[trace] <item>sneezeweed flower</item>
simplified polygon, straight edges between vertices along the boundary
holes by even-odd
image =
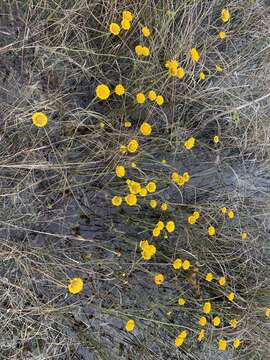
[[[69,279],[69,283],[67,287],[69,292],[72,294],[76,294],[82,291],[83,287],[84,287],[84,283],[82,279],[80,278],[71,278],[73,279]]]
[[[119,151],[121,154],[125,154],[127,151],[127,147],[124,145],[120,145],[119,150]]]
[[[227,296],[228,300],[232,302],[233,301],[235,297],[235,293],[234,292],[230,292]]]
[[[173,268],[176,270],[177,270],[181,269],[182,265],[182,260],[179,258],[178,258],[174,260],[172,264]]]
[[[134,330],[135,326],[135,321],[133,319],[129,319],[126,323],[125,326],[125,330],[128,332],[132,332]]]
[[[150,49],[147,47],[143,46],[141,50],[142,57],[143,56],[148,57],[150,54]]]
[[[178,67],[177,70],[176,76],[180,79],[183,79],[186,73],[184,69],[182,67]]]
[[[177,60],[174,59],[166,61],[165,66],[165,67],[169,69],[173,68],[177,68],[179,66],[179,62]]]
[[[148,136],[150,135],[152,131],[152,127],[149,123],[145,122],[140,126],[140,132],[143,134],[141,135]]]
[[[142,29],[142,34],[145,36],[143,37],[148,37],[152,34],[151,33],[150,29],[146,26],[145,25]]]
[[[125,128],[130,128],[132,125],[132,123],[128,120],[127,119],[124,123]]]
[[[203,306],[203,311],[205,314],[209,314],[211,311],[211,303],[209,302],[205,302]]]
[[[204,326],[207,324],[207,318],[205,316],[201,316],[198,321],[199,325],[203,327]]]
[[[159,227],[155,227],[152,231],[153,238],[154,237],[159,237],[160,235],[161,230],[160,229]]]
[[[234,214],[235,215],[233,210],[229,210],[228,212],[228,216],[230,219],[234,218]]]
[[[181,306],[185,305],[185,301],[186,302],[184,298],[180,297],[178,300],[178,304]]]
[[[233,319],[229,321],[231,327],[234,329],[237,327],[238,321],[235,319]]]
[[[200,217],[200,213],[198,211],[194,211],[193,214],[194,218],[195,216],[196,222]]]
[[[138,104],[142,104],[145,103],[146,99],[144,94],[140,92],[140,94],[139,92],[136,96],[136,100]]]
[[[180,347],[184,342],[188,334],[186,330],[183,331],[182,330],[176,338],[175,341],[175,345],[176,347]]]
[[[41,127],[39,128],[46,126],[46,125],[48,122],[48,117],[42,112],[37,112],[32,115],[32,120],[33,124],[37,127]]]
[[[127,151],[130,153],[135,153],[138,149],[139,145],[136,139],[132,139],[128,144],[127,147]]]
[[[151,101],[155,101],[157,97],[157,95],[155,91],[154,90],[150,90],[148,93],[148,99]]]
[[[221,320],[219,316],[215,316],[212,321],[212,324],[216,327],[217,327],[221,324]]]
[[[265,315],[266,317],[270,317],[270,308],[266,308],[265,311]]]
[[[134,194],[127,194],[129,195],[125,196],[125,200],[127,204],[127,205],[131,206],[135,206],[137,203],[137,196]]]
[[[184,172],[183,174],[183,178],[185,182],[188,182],[190,180],[190,176],[188,172]]]
[[[197,339],[198,339],[199,343],[200,342],[204,339],[205,335],[205,330],[203,329],[201,329]]]
[[[247,232],[245,231],[244,230],[241,234],[241,236],[242,240],[246,240],[247,238]]]
[[[218,35],[221,40],[224,40],[226,37],[226,33],[224,31],[220,31]]]
[[[154,281],[156,285],[160,285],[164,282],[165,278],[163,274],[159,273],[155,275],[154,280]]]
[[[210,236],[214,236],[215,234],[215,228],[213,226],[209,226],[208,229],[208,235]]]
[[[166,230],[170,233],[174,231],[175,229],[175,225],[174,221],[168,221],[166,225]]]
[[[125,167],[121,165],[117,165],[119,166],[116,166],[115,171],[117,177],[124,177],[125,175]]]
[[[227,347],[227,343],[225,339],[220,339],[218,342],[218,346],[219,350],[224,351],[225,351]]]
[[[150,193],[152,193],[156,191],[156,183],[154,181],[150,181],[146,186],[147,191]]]
[[[213,141],[216,145],[219,141],[219,136],[217,135],[216,134],[213,138]]]
[[[196,223],[196,219],[195,216],[191,215],[188,217],[188,223],[192,225]]]
[[[156,251],[156,247],[153,245],[147,245],[149,244],[145,245],[143,249],[142,250],[141,254],[144,260],[149,260],[151,259],[154,254],[155,256]]]
[[[209,271],[206,275],[205,280],[209,282],[211,282],[213,279],[213,274],[210,272]]]
[[[108,99],[110,95],[110,90],[108,86],[104,84],[99,84],[96,88],[96,95],[99,99],[104,100]]]
[[[228,22],[230,20],[231,16],[230,12],[227,8],[223,8],[221,12],[221,18],[224,23]]]
[[[116,95],[121,96],[125,94],[125,89],[123,85],[122,84],[118,84],[117,86],[116,84],[115,91]]]
[[[128,187],[131,194],[135,194],[135,195],[140,193],[141,189],[141,185],[138,182],[131,180],[128,179],[127,182]]]
[[[121,29],[119,25],[118,24],[113,22],[113,23],[110,24],[109,29],[110,33],[111,33],[116,36],[117,35],[119,35]]]
[[[123,19],[127,20],[131,22],[133,18],[133,16],[132,12],[131,12],[128,10],[124,10],[122,13],[122,19]]]
[[[195,143],[195,141],[196,141],[194,137],[191,137],[185,141],[184,146],[186,149],[192,149],[194,147]]]
[[[199,74],[199,80],[200,80],[202,81],[206,79],[206,76],[204,72],[202,70]]]
[[[222,214],[226,214],[227,212],[227,208],[226,207],[222,207],[221,210]]]
[[[162,106],[164,102],[164,99],[162,95],[158,95],[155,100],[155,102],[158,104],[156,105]]]
[[[140,193],[139,191],[140,196],[144,197],[147,196],[148,192],[146,188],[141,188]]]
[[[117,207],[121,205],[122,203],[122,197],[120,196],[114,196],[112,199],[112,204]]]
[[[195,49],[197,48],[192,48],[190,51],[190,53],[191,57],[194,62],[198,62],[200,58],[199,52]]]
[[[141,240],[139,245],[142,250],[144,250],[149,244],[147,240]]]
[[[179,177],[179,174],[177,172],[173,172],[171,176],[172,181],[177,182]]]
[[[164,228],[165,226],[165,225],[163,221],[158,221],[157,226],[156,224],[157,229],[158,227],[161,232]]]
[[[226,282],[226,281],[225,277],[220,277],[218,281],[221,286],[225,286]]]
[[[129,30],[131,26],[130,20],[129,22],[127,19],[123,19],[121,22],[121,28],[124,30]]]
[[[149,203],[151,207],[152,209],[153,207],[153,209],[157,207],[157,201],[155,199],[151,199]]]
[[[135,47],[135,52],[137,55],[138,56],[142,56],[143,54],[143,46],[139,45],[138,45],[136,46]]]
[[[165,203],[162,203],[161,206],[161,210],[163,211],[167,211],[168,207],[169,206]]]
[[[182,268],[185,270],[188,270],[190,267],[190,261],[188,260],[184,260],[182,264]]]
[[[239,348],[239,347],[241,343],[239,338],[237,338],[233,341],[233,345],[235,349]]]
[[[218,72],[222,72],[223,70],[223,68],[219,65],[217,63],[215,67],[217,73]]]

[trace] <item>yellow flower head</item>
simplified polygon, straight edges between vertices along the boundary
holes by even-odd
[[[125,128],[130,128],[132,125],[133,124],[129,121],[127,119],[124,123]]]
[[[233,301],[235,297],[235,293],[234,292],[230,292],[227,297],[228,297],[228,300],[232,302]]]
[[[125,89],[123,85],[122,84],[118,84],[117,86],[116,84],[115,91],[116,95],[121,96],[125,94]]]
[[[221,321],[220,317],[219,316],[215,316],[212,321],[212,324],[216,327],[218,327],[220,325]]]
[[[231,321],[229,322],[231,327],[234,329],[237,327],[238,321],[235,319],[231,319],[233,320],[229,320]]]
[[[184,69],[182,67],[178,67],[177,70],[176,76],[180,79],[183,79],[186,73]]]
[[[184,260],[182,264],[182,268],[185,270],[188,270],[190,267],[190,261],[188,260]]]
[[[205,330],[203,329],[201,329],[197,339],[198,339],[199,343],[200,342],[204,339],[205,335]]]
[[[234,348],[237,349],[240,345],[241,343],[239,338],[236,338],[233,343]]]
[[[209,302],[205,302],[203,306],[203,311],[205,314],[209,314],[211,311],[211,303]]]
[[[141,188],[140,193],[139,191],[140,196],[144,197],[147,196],[148,192],[146,188]]]
[[[150,202],[151,209],[152,207],[153,209],[156,208],[157,204],[157,201],[153,199],[151,199]]]
[[[129,20],[125,19],[124,18],[121,22],[121,26],[123,30],[129,30],[131,26],[131,24]]]
[[[270,308],[266,308],[265,311],[265,315],[266,317],[270,317]]]
[[[161,232],[163,230],[165,226],[163,221],[158,221],[157,225],[156,226]]]
[[[227,343],[225,339],[220,339],[218,342],[218,346],[219,350],[224,351],[225,351],[227,347]]]
[[[131,162],[131,168],[136,169],[137,168],[137,164],[135,162]]]
[[[207,324],[207,318],[205,316],[201,316],[198,321],[199,325],[203,327],[204,326]]]
[[[209,226],[208,229],[208,235],[210,236],[214,236],[215,234],[215,228],[213,226]]]
[[[144,94],[142,93],[138,93],[136,96],[136,100],[138,104],[142,104],[145,103],[146,99]]]
[[[196,141],[194,137],[191,137],[185,141],[184,145],[186,149],[192,149],[195,144],[195,140]]]
[[[119,25],[116,23],[111,23],[109,27],[110,34],[111,33],[114,35],[119,35],[121,29]]]
[[[185,339],[179,336],[177,336],[175,340],[175,346],[178,347],[179,347],[184,343]]]
[[[220,277],[218,281],[221,286],[225,286],[226,282],[226,281],[225,277]]]
[[[195,49],[197,48],[192,48],[190,51],[190,53],[191,57],[194,62],[198,62],[200,58],[199,52]]]
[[[206,79],[206,76],[204,72],[202,70],[199,74],[199,79],[202,81]]]
[[[133,18],[133,16],[131,12],[127,10],[124,10],[122,14],[122,19],[124,19],[131,22]]]
[[[223,8],[221,12],[221,18],[224,23],[228,22],[230,20],[231,16],[230,12],[227,8]]]
[[[138,56],[142,56],[144,52],[143,47],[144,46],[138,45],[136,46],[135,47],[135,52]]]
[[[183,175],[183,179],[186,183],[187,182],[190,180],[190,176],[188,172],[184,172]]]
[[[178,304],[181,306],[183,306],[185,303],[186,302],[184,298],[180,297],[178,300]]]
[[[82,279],[80,278],[73,278],[69,280],[68,289],[71,294],[75,294],[80,293],[84,286],[84,283]]]
[[[148,57],[150,54],[150,49],[147,47],[143,46],[141,51],[141,55],[142,55],[146,57]]]
[[[213,138],[213,141],[216,145],[219,141],[219,136],[217,135],[216,134]]]
[[[196,223],[196,219],[194,215],[190,215],[188,218],[188,223],[191,224],[191,225]]]
[[[118,196],[114,196],[112,199],[112,204],[117,207],[121,205],[122,203],[122,197]]]
[[[166,203],[162,203],[161,205],[161,209],[162,211],[166,211],[168,209],[168,205]]]
[[[139,245],[142,250],[146,249],[147,248],[149,244],[147,240],[141,240]]]
[[[219,37],[222,41],[223,40],[226,38],[226,33],[224,31],[220,31],[219,33]]]
[[[135,206],[137,203],[137,196],[134,194],[127,194],[129,195],[125,196],[125,200],[127,204],[127,205],[131,206]]]
[[[148,93],[148,99],[151,101],[155,101],[157,97],[157,95],[155,91],[154,90],[150,90]]]
[[[166,228],[169,233],[173,232],[175,229],[175,225],[174,221],[168,221],[166,225]]]
[[[129,153],[135,153],[138,149],[139,145],[136,139],[132,139],[128,144],[127,149]]]
[[[117,177],[124,177],[125,175],[125,170],[124,166],[120,165],[119,165],[117,166],[116,167],[115,172]]]
[[[174,260],[172,264],[173,268],[177,270],[181,269],[182,265],[182,260],[179,258],[178,258]]]
[[[194,211],[193,214],[193,215],[197,221],[200,217],[200,213],[198,211]]]
[[[121,154],[125,154],[127,151],[127,147],[124,145],[120,145],[119,150],[119,151]]]
[[[150,193],[152,193],[156,191],[156,183],[154,181],[150,181],[146,186],[147,191]]]
[[[131,180],[128,179],[128,187],[131,194],[135,194],[135,195],[140,193],[141,189],[141,185],[138,182]]]
[[[222,207],[221,210],[222,214],[226,214],[227,212],[227,208],[226,207]]]
[[[247,238],[247,233],[248,232],[244,231],[241,233],[242,240],[246,240]]]
[[[156,101],[157,105],[161,106],[162,104],[163,106],[164,100],[164,99],[162,95],[158,95],[156,98],[155,103]]]
[[[149,123],[145,122],[140,126],[140,131],[144,136],[148,136],[150,135],[152,131],[152,127]]]
[[[172,181],[177,182],[179,177],[179,174],[177,172],[173,172],[171,176]]]
[[[211,282],[213,279],[213,274],[210,272],[209,271],[206,275],[205,280],[209,282]]]
[[[126,323],[125,326],[125,330],[128,332],[132,332],[134,330],[135,326],[135,321],[133,319],[129,319]]]
[[[37,112],[32,115],[32,120],[33,124],[37,127],[44,127],[48,122],[48,117],[42,112]]]
[[[159,227],[155,227],[152,232],[153,237],[157,237],[160,236],[160,231],[161,231]]]
[[[165,278],[163,274],[159,273],[155,275],[154,280],[154,281],[156,285],[160,285],[164,282]]]
[[[142,32],[145,37],[149,37],[151,34],[151,33],[150,29],[146,26],[145,25],[142,29]]]
[[[230,219],[234,218],[234,214],[235,215],[233,210],[229,210],[228,212],[228,216]]]
[[[216,64],[215,68],[217,72],[222,72],[223,70],[223,69],[220,65]]]
[[[173,60],[169,60],[165,63],[165,67],[169,69],[174,69],[172,68],[177,69],[179,65],[179,64],[177,60],[171,59]]]
[[[96,95],[99,99],[104,100],[108,99],[110,95],[110,90],[108,86],[104,84],[99,84],[96,88]]]
[[[153,245],[148,245],[144,246],[144,247],[141,253],[141,254],[144,259],[145,260],[149,260],[151,259],[154,254],[155,256],[156,251],[156,247]]]

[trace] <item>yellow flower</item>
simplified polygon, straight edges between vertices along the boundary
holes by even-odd
[[[169,60],[165,63],[165,67],[169,69],[175,68],[177,69],[179,65],[178,61],[173,59],[174,60]]]
[[[150,193],[152,193],[156,191],[156,183],[154,181],[150,181],[146,186],[147,191]]]
[[[190,53],[191,57],[194,62],[198,62],[200,58],[199,52],[195,49],[197,48],[192,48],[190,51]]]
[[[159,221],[156,226],[161,232],[163,230],[165,226],[163,221]]]
[[[177,76],[179,79],[183,79],[185,75],[186,72],[185,71],[182,67],[178,67],[180,68],[177,68]]]
[[[129,195],[125,196],[125,200],[128,205],[131,206],[135,206],[137,202],[137,196],[134,194],[127,194]]]
[[[131,168],[136,169],[137,168],[137,164],[135,162],[131,162]]]
[[[229,321],[231,327],[234,329],[237,327],[238,321],[235,319],[233,319]]]
[[[175,229],[175,225],[174,221],[168,221],[166,225],[166,228],[169,233],[173,232]]]
[[[146,26],[145,25],[142,29],[142,32],[145,37],[149,37],[151,34],[151,33],[150,29]]]
[[[212,321],[212,324],[216,327],[218,327],[220,325],[221,321],[220,317],[219,316],[215,316]]]
[[[190,180],[190,176],[188,172],[184,172],[183,176],[183,180],[186,182],[188,182]]]
[[[139,245],[142,250],[146,249],[147,248],[149,244],[147,240],[141,240]]]
[[[204,72],[202,70],[199,74],[199,78],[201,81],[205,80],[206,76]]]
[[[228,216],[230,219],[234,218],[234,211],[233,210],[229,210],[228,215]]]
[[[143,46],[141,51],[141,55],[142,55],[146,57],[148,57],[150,54],[150,49],[147,47]]]
[[[178,300],[178,304],[181,306],[183,306],[185,303],[186,302],[184,298],[179,298]]]
[[[146,245],[142,250],[141,254],[145,261],[146,260],[150,260],[153,255],[155,255],[156,251],[156,247],[153,245]]]
[[[127,147],[124,145],[120,145],[119,149],[120,153],[125,154],[127,151]]]
[[[133,17],[132,13],[130,11],[126,10],[124,10],[122,14],[122,18],[128,21],[132,21]]]
[[[226,280],[225,277],[220,277],[218,281],[221,286],[224,286],[226,284]]]
[[[33,124],[37,127],[41,127],[40,128],[45,126],[48,122],[48,117],[42,112],[37,112],[32,115],[32,120]]]
[[[128,152],[133,153],[135,153],[137,150],[138,149],[139,145],[136,139],[132,139],[128,144],[127,148]]]
[[[228,22],[230,20],[231,16],[230,12],[227,8],[223,8],[221,12],[221,18],[224,23]]]
[[[148,192],[146,188],[141,188],[140,193],[139,191],[140,196],[144,197],[147,196]]]
[[[125,175],[125,170],[124,166],[120,165],[119,165],[117,166],[116,167],[115,172],[117,177],[124,177]]]
[[[164,99],[162,95],[158,95],[155,101],[160,107],[164,102]]]
[[[124,123],[125,128],[130,128],[132,125],[133,124],[129,121],[127,119]]]
[[[209,226],[208,229],[208,235],[210,236],[214,236],[215,234],[215,228],[213,226]]]
[[[175,340],[175,346],[178,347],[179,347],[184,343],[185,339],[181,337],[177,336]]]
[[[246,240],[247,238],[247,232],[243,231],[241,234],[242,240]]]
[[[151,201],[150,199],[150,204],[151,208],[154,208],[152,209],[156,208],[157,204],[157,201],[153,199]]]
[[[177,76],[177,68],[175,67],[171,67],[169,70],[170,74],[173,76]]]
[[[142,104],[145,103],[146,99],[144,94],[142,93],[138,93],[136,96],[136,100],[138,104]]]
[[[177,182],[179,177],[179,174],[177,172],[173,172],[171,176],[172,181]]]
[[[130,20],[129,22],[127,19],[123,19],[121,22],[121,25],[122,29],[127,30],[129,30],[131,26]]]
[[[224,40],[226,38],[226,34],[225,31],[220,31],[218,34],[218,35],[220,39],[220,40]]]
[[[166,211],[168,209],[168,205],[166,203],[162,203],[161,205],[161,209],[162,211]]]
[[[205,330],[203,329],[201,329],[197,339],[198,339],[199,343],[200,342],[204,339],[205,335]]]
[[[150,101],[155,101],[157,97],[157,95],[155,91],[154,90],[150,90],[148,93],[148,97]]]
[[[141,45],[137,45],[135,48],[135,52],[138,56],[142,56],[144,52],[143,47]]]
[[[176,258],[178,259],[175,259],[172,265],[174,269],[178,270],[179,269],[182,267],[182,260],[180,258]]]
[[[216,134],[213,138],[213,141],[216,145],[219,141],[219,136],[217,135]]]
[[[199,325],[201,326],[205,326],[207,324],[207,320],[205,316],[201,316],[198,321]]]
[[[188,260],[184,260],[182,264],[182,268],[185,270],[188,270],[190,267],[190,261]]]
[[[195,216],[191,215],[188,217],[188,223],[191,224],[195,224],[196,223],[196,219]]]
[[[222,72],[223,70],[223,68],[219,65],[217,63],[215,67],[217,72]]]
[[[266,308],[265,311],[265,315],[266,317],[270,317],[270,308]]]
[[[192,216],[194,216],[197,221],[200,217],[200,213],[198,211],[194,211]]]
[[[227,344],[226,340],[222,339],[221,338],[218,342],[218,346],[219,350],[223,351],[226,350],[227,346]]]
[[[71,278],[73,279],[69,279],[68,289],[71,294],[75,294],[80,293],[84,286],[84,283],[82,279],[80,278]]]
[[[206,275],[205,280],[209,282],[211,282],[213,279],[213,274],[210,272],[209,271]]]
[[[104,100],[108,99],[110,95],[110,90],[108,86],[104,84],[101,84],[96,87],[96,95],[99,99]]]
[[[154,280],[155,284],[157,285],[161,285],[163,283],[165,279],[163,274],[159,273],[155,275]]]
[[[188,334],[189,333],[185,330],[184,330],[180,332],[178,336],[179,338],[186,339],[186,338]]]
[[[119,85],[116,85],[115,89],[115,93],[119,96],[121,96],[125,94],[125,89],[123,85],[121,84],[117,84]]]
[[[155,227],[152,232],[152,234],[155,238],[156,237],[160,236],[160,228],[159,227]]]
[[[144,136],[148,136],[150,135],[152,131],[152,127],[149,123],[145,122],[140,126],[140,131]]]
[[[109,27],[109,31],[114,35],[118,35],[119,34],[121,29],[119,25],[116,23],[111,23]]]
[[[112,199],[112,204],[117,207],[121,205],[122,203],[122,197],[118,196],[114,196]]]
[[[205,314],[209,314],[211,311],[211,303],[209,302],[205,302],[203,306],[203,311]]]
[[[240,345],[241,343],[239,338],[236,338],[233,343],[234,348],[237,349]]]
[[[140,193],[141,189],[141,185],[138,182],[131,180],[128,179],[128,187],[131,194],[135,194],[135,195]]]
[[[135,326],[135,321],[133,319],[129,319],[126,323],[125,326],[125,330],[128,332],[132,332],[134,330]]]
[[[233,301],[235,297],[235,296],[234,292],[230,292],[227,297],[228,297],[229,302],[230,301]]]
[[[196,141],[194,137],[191,137],[185,141],[184,145],[186,149],[192,149],[195,144],[195,140]]]
[[[227,208],[226,207],[222,207],[221,210],[222,214],[226,214],[227,212]]]

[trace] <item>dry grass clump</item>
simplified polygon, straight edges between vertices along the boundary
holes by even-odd
[[[269,352],[269,208],[269,52],[270,16],[267,1],[138,1],[95,1],[78,0],[51,2],[13,1],[2,5],[0,16],[1,43],[0,92],[1,99],[0,184],[1,324],[0,359],[266,359]]]

